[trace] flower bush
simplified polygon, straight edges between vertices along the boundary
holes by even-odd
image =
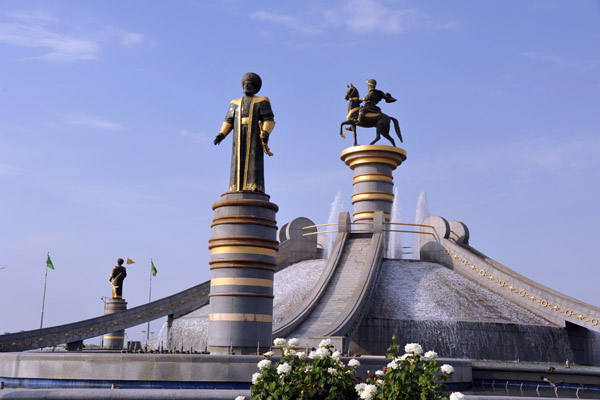
[[[386,357],[389,361],[386,367],[370,376],[364,385],[356,385],[356,390],[360,398],[368,400],[373,399],[425,400],[447,399],[449,397],[447,388],[445,384],[454,371],[452,366],[445,364],[440,367],[436,360],[438,354],[433,351],[428,351],[424,354],[421,346],[416,343],[407,343],[404,348],[404,354],[399,355],[399,347],[395,341],[395,337],[392,337],[392,343],[387,352]],[[461,393],[450,394],[450,400],[458,400],[463,398]]]
[[[433,351],[424,352],[418,343],[407,343],[404,348],[404,354],[399,355],[399,347],[392,336],[392,343],[387,352],[386,357],[388,361],[387,365],[369,376],[365,382],[356,377],[356,369],[361,365],[357,359],[351,359],[346,367],[340,360],[341,355],[327,338],[320,342],[319,348],[307,354],[296,350],[300,342],[294,338],[287,341],[279,338],[274,340],[274,347],[279,348],[283,357],[274,365],[271,360],[273,352],[267,352],[257,365],[260,371],[252,375],[252,399],[270,400],[297,399],[360,399],[369,400],[373,399],[398,400],[436,400],[440,399],[463,400],[464,396],[458,392],[449,395],[445,383],[454,372],[454,368],[447,364],[439,366],[436,360],[438,354]]]
[[[275,366],[272,365],[270,352],[265,354],[265,359],[257,363],[261,373],[253,373],[251,391],[252,399],[270,400],[283,399],[356,399],[357,395],[354,388],[356,372],[355,368],[360,364],[357,360],[351,360],[348,367],[339,360],[341,354],[335,351],[330,341],[326,339],[321,342],[318,349],[308,354],[294,350],[300,343],[294,338],[286,342],[284,338],[274,340],[274,346],[281,349],[282,356]]]

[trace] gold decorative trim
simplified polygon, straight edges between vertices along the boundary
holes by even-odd
[[[227,200],[221,200],[213,203],[212,208],[214,210],[221,207],[238,207],[242,206],[251,207],[259,207],[274,210],[276,213],[279,209],[277,205],[268,201],[259,200],[253,199],[229,199]]]
[[[359,107],[355,107],[348,111],[347,117],[346,115],[346,120],[349,120],[351,118],[352,114],[359,110],[361,108]],[[358,98],[355,99],[358,100]]]
[[[124,336],[112,336],[104,335],[104,339],[123,339],[126,337]]]
[[[271,134],[273,130],[275,125],[275,121],[265,121],[262,123],[262,127],[263,131],[265,131],[269,133],[269,135]]]
[[[394,199],[394,194],[392,193],[381,192],[375,191],[370,192],[365,192],[357,193],[352,195],[352,204],[362,201],[370,201],[377,200],[386,201],[392,203]]]
[[[343,150],[341,156],[357,152],[368,151],[385,151],[400,154],[406,156],[406,150],[396,147],[384,145],[361,145],[359,146],[353,146]]]
[[[277,251],[279,247],[279,243],[275,240],[267,239],[251,236],[224,236],[210,239],[208,248],[210,249],[218,247],[231,246],[248,246],[262,248],[272,249]]]
[[[225,264],[222,266],[218,266],[216,265],[210,268],[241,268],[245,267],[250,268],[268,268],[269,265],[272,268],[276,266],[276,262],[274,261],[271,262],[247,258],[229,258],[227,259],[221,259],[209,260],[209,265],[218,264]]]
[[[213,293],[209,294],[209,297],[220,296],[235,296],[254,297],[274,298],[274,296],[272,295],[256,293],[240,292],[226,292],[222,293]]]
[[[238,225],[239,224],[258,225],[272,228],[277,229],[277,224],[275,220],[268,218],[258,217],[243,215],[227,215],[229,216],[215,217],[212,224],[211,228],[219,225],[234,224]]]
[[[371,163],[387,164],[396,167],[401,163],[401,160],[390,158],[374,156],[365,156],[357,158],[348,160],[347,164],[352,170],[355,166],[359,165]]]
[[[248,116],[250,123],[248,123],[246,145],[246,155],[245,162],[244,175],[243,182],[240,182],[242,190],[247,190],[248,169],[250,156],[250,149],[253,142],[252,137],[253,132],[252,131],[253,126],[252,122],[254,106],[257,98],[253,96],[250,105],[249,116]]]
[[[211,279],[211,286],[233,285],[242,286],[248,286],[273,287],[273,280],[268,279],[250,278],[226,277],[222,278],[215,278]]]
[[[353,213],[354,221],[356,221],[368,219],[373,219],[374,211],[369,211],[365,212],[359,212]],[[392,218],[390,213],[385,213],[384,211],[384,218],[388,219]]]
[[[520,289],[498,278],[488,274],[485,270],[479,268],[464,258],[451,251],[450,249],[446,248],[445,250],[445,254],[456,260],[464,266],[469,268],[476,273],[482,278],[487,278],[492,282],[496,282],[501,287],[506,289],[524,299],[527,299],[545,308],[550,308],[555,311],[565,315],[567,317],[572,317],[588,323],[594,326],[598,326],[600,323],[597,318],[593,318],[586,316],[582,313],[574,311],[570,309],[566,309],[561,306],[552,303],[533,294],[529,293],[524,289]]]
[[[229,260],[216,260],[217,261],[225,261],[229,263],[222,265],[214,265],[210,267],[210,270],[212,270],[230,268],[257,269],[262,270],[274,271],[276,267],[273,265],[268,264],[266,265],[251,265],[234,263],[230,263]]]
[[[223,122],[220,132],[222,134],[226,137],[231,131],[233,129],[233,125],[232,124],[227,122]]]
[[[275,257],[277,252],[275,250],[266,248],[247,246],[223,246],[210,249],[211,255],[224,254],[253,254],[270,256]]]
[[[209,316],[209,321],[220,321],[243,322],[265,322],[272,323],[272,316],[264,314],[254,314],[232,313],[210,313]]]
[[[258,103],[266,101],[270,103],[270,101],[268,97],[266,96],[255,96],[255,102]]]
[[[362,174],[354,176],[353,180],[353,184],[355,184],[365,182],[384,182],[388,183],[393,184],[393,177],[389,175],[376,173],[372,173],[374,174]]]

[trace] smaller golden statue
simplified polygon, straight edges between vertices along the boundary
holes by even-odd
[[[126,276],[127,276],[126,269],[123,265],[124,261],[122,258],[118,258],[117,263],[118,265],[113,267],[113,269],[109,279],[112,285],[112,299],[122,299],[123,282]]]

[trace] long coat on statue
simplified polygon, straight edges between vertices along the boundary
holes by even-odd
[[[263,146],[260,133],[264,131],[270,134],[275,124],[270,102],[267,97],[246,96],[231,101],[231,102],[222,127],[220,133],[225,136],[233,130],[234,134],[232,150],[229,191],[252,191],[265,192],[264,175],[264,159]]]

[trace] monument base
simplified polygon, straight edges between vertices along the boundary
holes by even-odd
[[[352,197],[353,211],[353,222],[373,222],[374,211],[383,211],[385,220],[391,220],[391,209],[394,198],[393,185],[393,171],[406,160],[406,151],[393,146],[379,145],[365,145],[361,146],[353,146],[342,151],[340,159],[354,171],[353,184],[354,189]]]
[[[278,207],[269,201],[269,196],[263,193],[253,192],[229,192],[222,195],[222,199],[213,204],[215,214],[212,226],[212,237],[209,241],[211,278],[208,351],[212,353],[225,354],[255,354],[267,351],[271,344],[273,303],[273,281],[278,246],[277,235],[277,227],[275,217]]]
[[[118,330],[104,335],[102,339],[103,348],[112,349],[122,349],[124,346],[125,330]],[[127,303],[124,299],[120,298],[111,298],[105,302],[104,315],[110,315],[127,310]]]

